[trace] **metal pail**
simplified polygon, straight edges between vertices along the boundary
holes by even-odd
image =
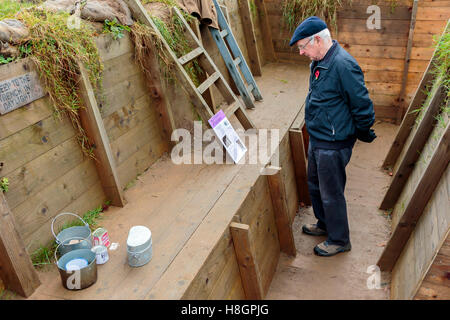
[[[69,290],[80,290],[89,287],[97,281],[97,273],[96,254],[89,249],[74,249],[62,255],[60,259],[57,258],[57,252],[59,252],[60,246],[65,244],[65,242],[60,243],[55,251],[55,260],[61,277],[62,285]],[[76,270],[67,270],[66,265],[70,262],[76,260],[87,260],[86,266],[80,268]],[[81,242],[88,242],[85,238]],[[86,246],[91,245],[90,241]],[[73,240],[71,239],[67,239],[66,241]]]
[[[73,213],[60,213],[52,220],[51,229],[52,233],[55,238],[58,245],[63,244],[59,249],[59,254],[63,255],[73,250],[80,249],[90,249],[92,246],[92,233],[89,226],[82,218],[77,215]],[[58,217],[62,216],[65,215],[72,215],[76,217],[81,220],[84,224],[84,226],[76,226],[70,227],[60,231],[57,236],[55,235],[54,228],[54,223]],[[88,240],[87,242],[81,241],[77,243],[71,244],[68,242],[73,239]],[[89,243],[89,246],[86,244]]]

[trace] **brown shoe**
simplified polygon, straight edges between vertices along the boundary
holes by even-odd
[[[336,254],[341,252],[350,251],[351,249],[351,244],[350,242],[344,246],[336,245],[328,243],[328,241],[324,241],[316,246],[314,249],[315,254],[321,256],[332,256]]]
[[[303,225],[302,230],[305,233],[309,235],[318,236],[320,236],[327,235],[327,231],[324,230],[317,227],[317,224],[305,224],[307,225]]]

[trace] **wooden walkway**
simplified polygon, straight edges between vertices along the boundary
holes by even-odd
[[[176,274],[172,275],[165,274],[171,264],[194,233],[199,227],[227,190],[252,187],[247,179],[235,185],[233,180],[247,166],[235,165],[176,165],[171,162],[169,157],[163,157],[138,178],[136,185],[126,191],[125,196],[128,202],[123,208],[111,207],[100,222],[108,231],[111,241],[119,243],[118,250],[109,251],[110,259],[105,265],[98,266],[98,280],[93,286],[80,291],[70,291],[63,288],[56,267],[52,266],[47,270],[38,273],[42,284],[29,299],[142,299],[149,298],[149,293],[162,277],[178,278]],[[309,67],[292,64],[269,64],[264,67],[264,76],[256,79],[265,100],[256,104],[256,109],[247,111],[258,128],[281,128],[280,137],[285,133],[295,117],[306,95]],[[126,240],[129,229],[135,225],[145,225],[151,229],[153,244],[153,258],[146,266],[138,268],[130,268],[127,263]],[[163,289],[170,292],[170,286]],[[232,124],[237,128],[237,121]]]

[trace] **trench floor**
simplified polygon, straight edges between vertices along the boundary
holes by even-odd
[[[294,259],[282,253],[278,265],[277,270],[265,299],[389,299],[389,279],[383,273],[381,283],[381,289],[367,289],[367,279],[372,275],[366,272],[370,265],[375,265],[383,250],[390,233],[390,223],[384,212],[378,209],[383,197],[390,182],[390,176],[381,170],[381,166],[395,136],[398,126],[389,123],[377,121],[374,128],[378,137],[370,144],[357,141],[350,162],[347,167],[347,181],[345,194],[347,203],[352,251],[329,257],[319,257],[314,254],[313,249],[315,245],[325,240],[327,237],[315,237],[304,234],[301,230],[302,224],[316,223],[312,207],[303,207],[298,211],[293,223],[294,238],[297,250],[297,255]]]

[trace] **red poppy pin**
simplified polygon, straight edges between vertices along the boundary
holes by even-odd
[[[317,80],[319,76],[320,73],[319,70],[316,70],[315,75],[315,79]]]

